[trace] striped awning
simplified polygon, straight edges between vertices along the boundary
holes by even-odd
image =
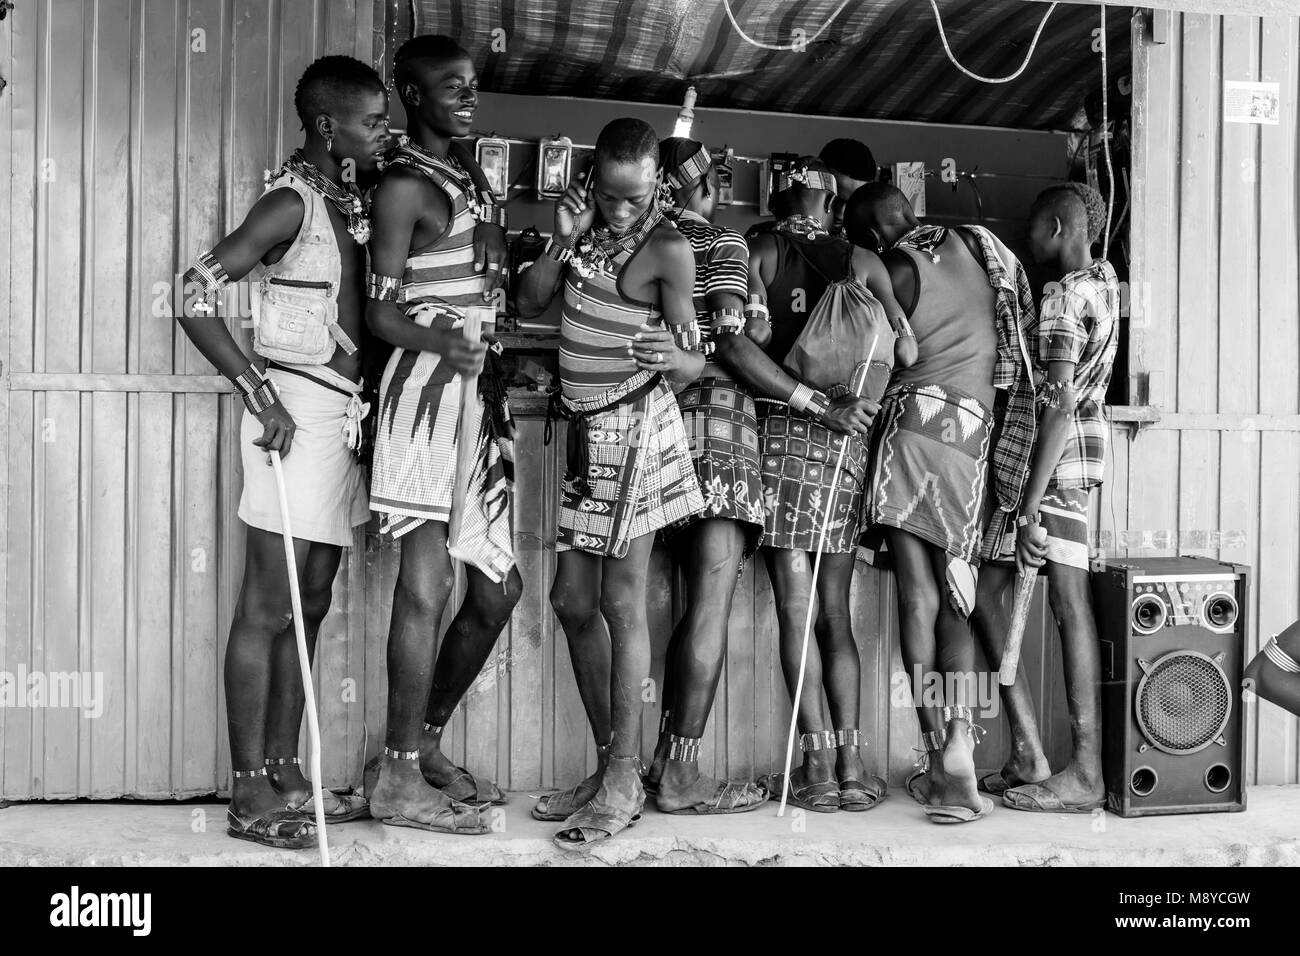
[[[929,0],[412,0],[409,15],[389,28],[398,43],[411,30],[455,36],[473,54],[484,91],[679,104],[687,86],[696,86],[699,106],[845,117],[1058,130],[1085,128],[1081,107],[1087,94],[1100,87],[1101,68],[1093,33],[1101,19],[1098,6],[1063,2],[1052,11],[1027,69],[1012,82],[990,86],[965,76],[946,56]],[[944,28],[954,57],[971,71],[991,78],[1013,73],[1023,61],[1048,6],[1016,0],[938,0]],[[1111,84],[1129,72],[1131,60],[1129,14],[1112,8],[1106,17]]]

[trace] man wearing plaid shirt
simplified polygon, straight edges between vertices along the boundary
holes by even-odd
[[[984,777],[980,788],[1002,796],[1007,807],[1034,812],[1088,812],[1101,806],[1104,792],[1100,745],[1100,661],[1089,582],[1089,489],[1102,483],[1109,430],[1102,407],[1117,347],[1118,282],[1112,266],[1103,259],[1093,259],[1090,249],[1104,223],[1104,208],[1096,191],[1076,183],[1049,188],[1038,196],[1031,211],[1029,244],[1036,261],[1053,265],[1061,278],[1047,285],[1039,315],[1036,400],[1041,410],[1029,474],[1017,514],[1001,512],[991,516],[983,553],[991,559],[981,573],[973,622],[990,661],[1000,661],[1009,624],[1005,598],[1012,584],[1011,556],[1018,570],[1046,567],[1051,607],[1060,629],[1073,735],[1073,751],[1070,765],[1052,777],[1044,754],[1024,676],[1002,691],[1013,738],[1012,752],[1002,770]]]

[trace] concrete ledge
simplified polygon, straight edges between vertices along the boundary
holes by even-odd
[[[1250,790],[1247,811],[1125,820],[1111,815],[1035,815],[998,807],[988,819],[969,825],[939,827],[928,822],[907,795],[895,791],[881,808],[861,814],[776,813],[776,804],[752,813],[710,818],[668,816],[649,808],[637,826],[584,855],[557,850],[549,839],[559,825],[536,822],[529,815],[531,795],[516,792],[494,821],[501,831],[479,837],[451,837],[364,821],[329,828],[334,865],[507,866],[625,865],[634,866],[919,866],[1001,865],[1006,866],[1300,866],[1300,787],[1260,787]],[[224,804],[82,803],[68,804],[16,804],[0,811],[0,866],[299,866],[317,863],[315,851],[276,851],[226,837]]]

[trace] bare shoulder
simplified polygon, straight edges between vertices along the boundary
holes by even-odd
[[[296,190],[285,185],[268,191],[259,198],[245,218],[244,223],[259,230],[285,234],[291,236],[298,232],[305,210],[304,201]]]

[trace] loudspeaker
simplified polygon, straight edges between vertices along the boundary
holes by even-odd
[[[1247,630],[1249,568],[1197,556],[1109,561],[1093,575],[1094,604],[1101,651],[1103,760],[1108,810],[1125,817],[1151,815],[1244,810],[1246,801],[1244,776],[1245,740],[1241,687]]]

